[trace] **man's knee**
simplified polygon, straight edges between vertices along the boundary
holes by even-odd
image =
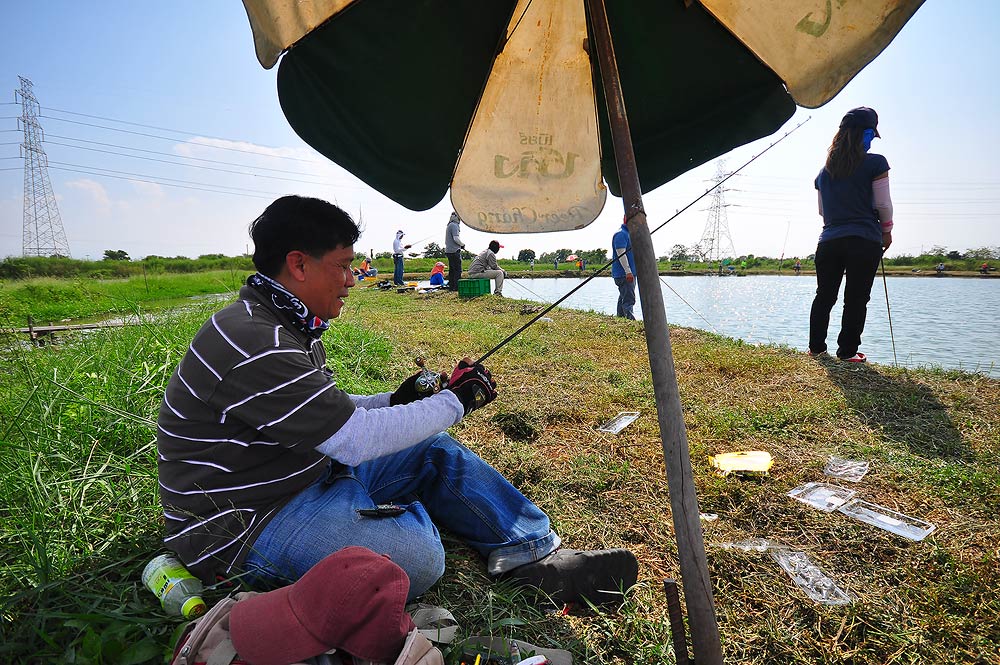
[[[445,569],[445,551],[438,534],[427,531],[414,536],[408,544],[407,560],[398,563],[406,572],[410,580],[410,590],[409,595],[411,599],[424,593],[443,576]]]

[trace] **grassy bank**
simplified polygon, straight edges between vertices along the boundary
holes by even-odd
[[[251,271],[239,270],[217,270],[179,274],[159,274],[141,275],[118,279],[101,279],[79,278],[72,279],[42,278],[0,281],[0,327],[22,327],[30,315],[38,323],[90,317],[108,313],[121,314],[134,314],[138,309],[148,310],[159,302],[200,295],[214,294],[237,290]]]
[[[748,345],[700,331],[673,329],[672,340],[701,510],[719,517],[704,527],[720,628],[728,663],[988,663],[1000,649],[1000,534],[997,456],[1000,451],[1000,383],[980,376],[818,362],[786,349]],[[152,596],[138,583],[139,570],[156,550],[161,516],[156,498],[154,420],[163,386],[194,332],[211,310],[179,312],[154,324],[115,329],[64,340],[62,347],[34,349],[7,337],[0,355],[0,593],[2,608],[1,662],[155,663],[161,660],[178,623],[161,615]],[[538,323],[491,358],[489,365],[501,387],[499,399],[455,427],[455,435],[486,458],[551,515],[556,529],[570,548],[628,547],[641,559],[641,582],[618,614],[548,615],[523,593],[489,582],[476,555],[448,537],[448,573],[425,600],[452,609],[466,633],[492,632],[573,650],[578,663],[673,663],[661,579],[680,576],[641,322],[629,322],[578,311],[556,310],[551,323]],[[483,353],[526,320],[517,301],[485,297],[466,302],[444,293],[421,296],[358,288],[326,337],[339,385],[356,393],[388,389],[413,371],[412,357],[423,354],[434,368],[449,368],[461,355]],[[915,544],[841,515],[819,512],[784,496],[799,483],[823,480],[822,465],[830,454],[872,461],[872,472],[856,487],[863,498],[935,523],[937,532]],[[829,608],[811,602],[766,554],[718,547],[749,538],[764,538],[804,551],[858,600],[847,607]],[[754,481],[715,476],[706,460],[710,454],[747,449],[768,450],[776,459],[769,478]],[[640,411],[642,417],[617,436],[596,432],[595,426],[621,411]]]

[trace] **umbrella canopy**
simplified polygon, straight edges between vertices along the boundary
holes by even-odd
[[[533,232],[580,228],[594,220],[604,204],[605,187],[618,196],[620,189],[605,106],[593,101],[604,82],[593,58],[583,3],[560,0],[495,0],[486,4],[420,0],[402,3],[385,0],[244,0],[253,29],[259,60],[267,68],[287,49],[278,71],[278,99],[291,126],[311,146],[396,202],[417,211],[433,207],[452,189],[453,205],[468,225],[491,232]],[[798,0],[773,0],[767,3],[730,0],[608,0],[607,9],[643,193],[733,148],[776,131],[794,113],[795,103],[815,107],[827,101],[888,43],[923,0],[874,0],[865,3],[815,2],[806,7]]]

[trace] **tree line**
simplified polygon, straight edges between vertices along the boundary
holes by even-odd
[[[132,260],[124,250],[106,250],[102,259],[95,261],[56,256],[50,257],[9,257],[0,261],[0,279],[8,280],[41,277],[69,278],[84,277],[97,279],[124,278],[149,273],[190,273],[215,270],[237,270],[254,271],[250,255],[227,256],[222,254],[207,254],[192,258],[184,256],[169,257],[150,255],[138,260]],[[983,263],[1000,262],[1000,246],[987,246],[960,251],[933,245],[929,250],[918,255],[897,255],[885,259],[885,265],[900,269],[930,270],[943,262],[947,271],[978,271]],[[810,254],[803,257],[790,256],[778,258],[748,254],[711,262],[704,260],[705,256],[696,245],[692,248],[676,243],[668,253],[658,258],[661,268],[680,267],[691,270],[714,269],[723,261],[750,269],[782,271],[791,267],[800,258],[804,268],[811,269],[814,256]],[[588,268],[595,269],[608,262],[609,249],[580,250],[560,249],[539,254],[531,249],[521,249],[515,259],[503,260],[511,269],[517,269],[516,263],[524,264],[524,270],[533,261],[542,268],[565,262],[574,254],[584,260]],[[444,249],[435,243],[429,243],[422,252],[410,253],[412,259],[445,259]],[[391,268],[391,252],[383,252],[375,255],[380,272]],[[408,269],[419,271],[424,270],[424,264],[419,260]],[[473,260],[475,254],[462,250],[463,261]],[[433,264],[426,264],[426,271],[430,270]]]

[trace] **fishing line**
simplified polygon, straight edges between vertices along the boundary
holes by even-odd
[[[551,304],[514,332],[479,358],[476,362],[480,363],[484,361],[545,315],[611,266],[616,259],[612,259],[598,269],[589,277],[576,287]],[[695,204],[745,168],[806,123],[812,117],[809,116],[777,140],[773,142],[758,154],[753,156],[730,174],[697,197],[687,205],[650,232],[651,235],[676,218]]]
[[[671,291],[708,325],[716,334],[720,334],[713,324],[688,302],[672,287],[666,282],[662,276],[659,277],[661,283]]]
[[[898,368],[898,363],[896,355],[896,350],[893,331],[887,286],[886,274],[884,264],[884,257],[880,257],[880,261],[883,279],[884,288],[886,299],[887,315],[894,360],[894,366]]]
[[[783,261],[789,233],[791,221],[787,221],[786,234],[782,249],[781,256],[778,269],[779,275],[783,265]]]
[[[593,272],[593,274],[560,298],[549,305],[525,324],[512,333],[478,359],[475,363],[482,363],[492,355],[545,315],[611,266],[618,259],[624,256],[624,252]],[[769,145],[759,153],[753,156],[730,174],[715,184],[650,232],[651,235],[661,229],[695,204],[766,153],[811,119],[809,116]]]
[[[526,291],[543,303],[548,303],[548,299],[538,294],[514,279],[510,279],[505,282],[517,286]]]

